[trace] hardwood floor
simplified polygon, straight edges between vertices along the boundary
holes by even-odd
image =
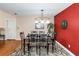
[[[4,44],[0,44],[0,56],[7,56],[11,54],[11,53],[15,51],[16,48],[20,46],[20,40],[5,40],[5,43]]]

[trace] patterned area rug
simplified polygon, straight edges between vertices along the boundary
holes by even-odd
[[[49,49],[49,53],[47,55],[47,51],[46,48],[41,48],[40,56],[71,56],[69,53],[62,48],[57,44],[55,44],[53,51],[52,53],[52,49],[50,45]],[[21,47],[17,48],[11,55],[10,53],[10,56],[28,56],[27,50],[27,46],[26,48],[26,52],[25,55],[23,53],[23,49],[22,51]],[[36,48],[32,48],[30,52],[31,52],[30,55],[31,56],[39,56],[39,52],[37,55],[36,50]],[[38,51],[39,51],[39,50],[38,49]]]

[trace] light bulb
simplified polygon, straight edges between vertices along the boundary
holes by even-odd
[[[48,20],[47,19],[46,24],[49,24],[51,22]]]
[[[35,23],[38,23],[38,21],[35,21]]]
[[[41,19],[41,23],[44,23],[43,19],[42,21]]]

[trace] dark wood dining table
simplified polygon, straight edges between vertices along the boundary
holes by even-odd
[[[47,49],[47,55],[49,51],[49,46],[51,43],[53,48],[54,43],[54,39],[52,39],[52,37],[47,34],[28,34],[24,40],[23,39],[24,44],[23,45],[24,49],[23,50],[25,56],[26,52],[25,50],[26,48],[26,44],[28,48],[27,47],[28,55],[31,55],[31,50],[30,52],[31,48],[35,47],[36,49],[36,53],[39,55],[41,55],[40,51],[41,53],[41,49],[40,48],[43,47]],[[34,45],[34,43],[35,43],[35,44]],[[38,50],[39,49],[39,52]],[[52,48],[52,50],[53,50],[53,49]]]

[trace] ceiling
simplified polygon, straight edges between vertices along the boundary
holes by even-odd
[[[20,16],[31,16],[36,15],[36,16],[41,14],[41,11],[39,10],[43,9],[44,10],[44,14],[47,16],[52,16],[57,14],[72,4],[70,3],[0,3],[0,9],[10,13],[12,14],[16,14],[15,13]]]

